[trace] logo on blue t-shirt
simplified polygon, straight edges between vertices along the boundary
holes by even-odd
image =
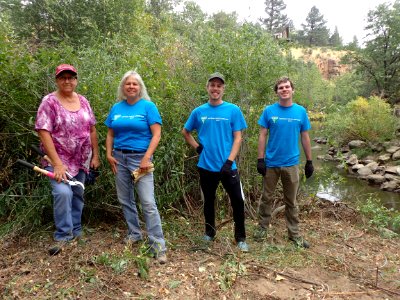
[[[202,123],[206,122],[204,121],[207,120],[207,116],[203,116],[205,117],[201,117]]]
[[[271,118],[274,123],[276,123],[276,121],[280,118],[276,116],[274,116],[272,117]]]

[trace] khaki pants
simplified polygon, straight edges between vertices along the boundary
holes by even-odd
[[[295,238],[299,237],[299,224],[297,200],[296,198],[299,186],[299,169],[297,165],[296,166],[286,167],[267,168],[266,174],[263,179],[263,193],[259,208],[259,226],[267,230],[271,220],[272,207],[274,202],[274,193],[279,179],[281,180],[283,188],[283,199],[285,206],[285,215],[289,238]]]

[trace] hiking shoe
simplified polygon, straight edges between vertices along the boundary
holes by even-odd
[[[260,227],[256,229],[253,235],[253,238],[258,241],[259,241],[263,240],[267,238],[267,232],[268,234],[267,230],[261,227]]]
[[[167,257],[165,253],[161,253],[157,255],[156,258],[159,264],[166,264],[168,260],[167,261]]]
[[[241,241],[237,243],[238,248],[243,252],[249,252],[249,248],[248,245],[245,241]]]
[[[214,237],[211,237],[207,235],[204,235],[203,237],[203,241],[208,242],[210,242],[214,240]]]
[[[310,247],[310,245],[306,240],[301,237],[298,237],[294,238],[289,238],[289,240],[291,240],[295,246],[300,248],[304,248],[306,249]]]
[[[52,256],[58,255],[58,254],[62,252],[62,250],[66,247],[69,242],[70,241],[61,240],[63,241],[57,241],[48,251],[49,255]]]

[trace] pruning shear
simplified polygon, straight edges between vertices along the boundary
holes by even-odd
[[[17,162],[18,163],[26,167],[34,170],[35,171],[51,178],[54,179],[55,177],[54,173],[38,167],[30,163],[20,159],[18,159]],[[83,188],[81,189],[84,189],[84,185],[80,182],[74,178],[68,180],[64,180],[62,181],[72,186],[79,186]]]
[[[83,190],[85,189],[84,184],[80,182],[75,178],[67,171],[65,173],[68,178],[68,182],[65,182],[73,186],[81,186]],[[40,148],[35,145],[31,145],[31,148],[42,157],[49,163],[52,164],[52,162],[49,156],[43,152]],[[25,162],[31,166],[24,165],[35,170],[36,171],[41,173],[51,178],[54,178],[54,174],[53,173],[53,177],[47,175],[40,171],[36,170],[32,167],[36,167],[38,169],[43,170],[38,167],[33,165]],[[49,172],[49,171],[44,170],[44,171]]]

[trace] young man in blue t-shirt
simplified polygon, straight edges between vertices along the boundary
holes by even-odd
[[[247,127],[244,117],[239,107],[231,103],[226,102],[222,100],[225,87],[225,78],[219,73],[214,73],[209,77],[206,87],[209,97],[208,102],[194,109],[185,124],[182,133],[187,143],[195,149],[199,155],[198,168],[200,176],[200,183],[204,198],[205,234],[204,241],[212,241],[216,235],[215,222],[215,210],[214,206],[217,188],[220,182],[228,194],[231,202],[235,227],[235,239],[240,250],[244,252],[248,252],[248,246],[246,242],[244,206],[244,198],[241,184],[235,161],[235,159],[239,151],[242,139],[242,130]],[[191,133],[193,130],[197,130],[198,142],[194,139]]]
[[[258,157],[257,170],[263,177],[263,193],[259,208],[259,226],[254,235],[255,238],[260,240],[267,236],[267,230],[271,220],[271,212],[274,201],[273,195],[279,179],[281,180],[283,188],[285,211],[285,215],[289,239],[294,242],[297,246],[309,248],[309,243],[302,238],[299,233],[299,223],[297,201],[297,195],[299,184],[299,159],[300,155],[299,142],[299,136],[306,157],[305,174],[306,178],[310,177],[314,170],[312,162],[310,138],[308,132],[311,128],[310,122],[305,108],[293,102],[294,86],[288,77],[282,77],[275,83],[274,90],[280,100],[277,103],[267,106],[263,112],[258,122],[260,126],[258,145]],[[268,136],[268,143],[266,148],[267,134]]]

